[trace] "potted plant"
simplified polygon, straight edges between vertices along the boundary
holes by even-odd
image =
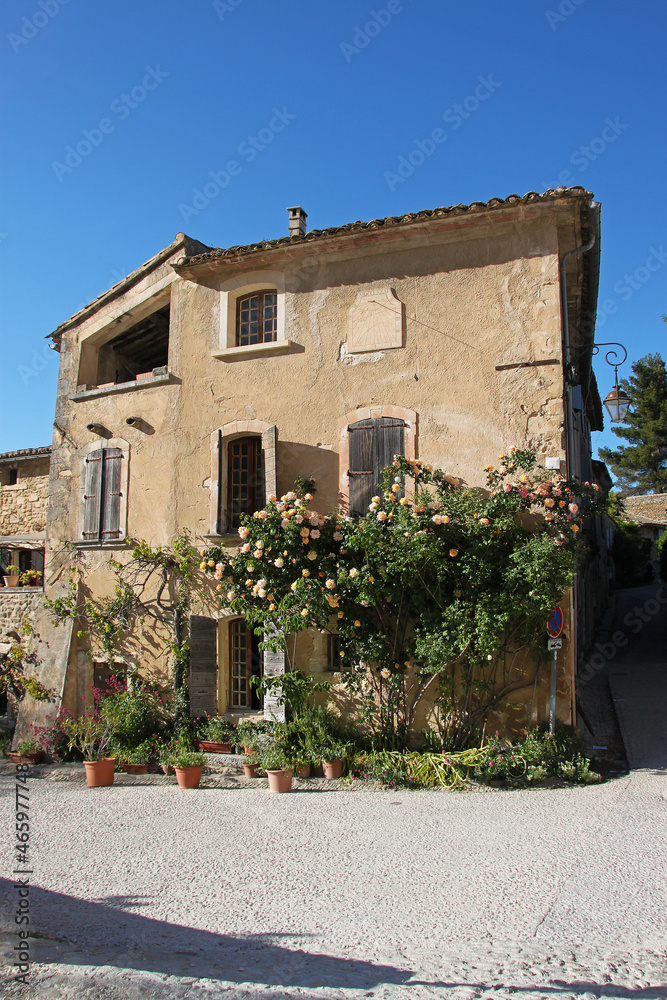
[[[199,753],[183,749],[178,749],[174,754],[173,759],[173,763],[179,787],[187,789],[199,787],[205,762],[205,757],[203,753]]]
[[[95,712],[76,718],[70,719],[68,725],[68,745],[70,750],[75,749],[82,755],[86,774],[86,780],[89,787],[101,787],[113,784],[114,776],[115,758],[106,758],[105,753],[110,741],[110,729],[108,723]]]
[[[293,765],[283,748],[275,742],[259,750],[258,758],[261,765],[267,774],[270,791],[279,792],[290,792],[292,785]]]
[[[199,749],[205,752],[232,754],[232,744],[236,737],[235,728],[231,722],[223,717],[217,716],[207,719],[197,743]]]
[[[30,569],[24,572],[21,576],[20,581],[22,586],[30,586],[37,587],[43,574],[39,571]]]
[[[239,724],[236,730],[236,734],[239,746],[243,746],[244,753],[249,754],[256,750],[260,741],[264,738],[269,737],[274,724],[268,720],[263,720],[243,719]]]
[[[332,738],[324,741],[320,744],[319,751],[322,761],[322,765],[325,779],[339,779],[342,775],[345,754],[347,749],[347,745]]]
[[[131,750],[123,751],[120,758],[120,762],[126,774],[144,774],[148,773],[148,767],[150,751],[143,743],[137,747]]]
[[[22,763],[37,764],[41,762],[44,752],[38,742],[33,736],[20,742],[15,752],[7,752],[8,759],[16,763]]]
[[[311,774],[312,761],[310,757],[303,754],[298,754],[294,762],[296,774],[296,777],[300,779],[305,779],[310,778]]]
[[[18,566],[12,564],[7,567],[6,574],[6,587],[17,587],[19,584],[20,572],[21,572]]]
[[[161,742],[158,751],[158,758],[161,769],[165,775],[171,775],[175,774],[173,762],[174,755],[177,748],[177,741],[173,739],[166,744]]]
[[[245,777],[250,778],[257,778],[257,770],[260,765],[259,759],[256,752],[247,753],[243,761],[243,772]]]

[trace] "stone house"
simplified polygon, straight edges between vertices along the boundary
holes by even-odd
[[[183,526],[201,549],[215,541],[234,547],[239,513],[262,507],[268,494],[288,492],[298,475],[317,479],[317,509],[326,512],[340,503],[362,509],[382,465],[398,451],[441,467],[472,485],[483,485],[483,467],[511,445],[533,447],[546,467],[584,479],[592,478],[590,431],[602,428],[601,404],[591,367],[592,329],[587,317],[595,315],[599,260],[599,208],[583,188],[571,188],[462,205],[308,232],[302,208],[289,209],[289,235],[246,246],[212,249],[180,233],[169,246],[58,327],[50,337],[61,354],[50,477],[46,554],[46,591],[52,596],[62,593],[68,573],[76,566],[81,594],[110,594],[115,581],[107,559],[127,560],[126,537],[146,539],[152,546],[172,544]],[[214,612],[212,601],[193,616],[192,704],[195,712],[250,712],[249,674],[282,667],[260,655],[243,620]],[[57,657],[52,652],[42,678],[72,709],[82,709],[95,679],[112,666],[71,632]],[[575,681],[580,615],[603,600],[581,588],[565,605],[566,636],[559,664],[557,715],[568,723],[576,718]],[[167,644],[140,633],[133,637],[124,662],[155,678],[168,678]],[[296,663],[315,675],[336,670],[331,642],[318,634],[300,636]],[[549,707],[546,674],[519,706],[513,726],[544,720]],[[356,446],[362,428],[367,449]]]
[[[624,502],[628,518],[639,526],[639,534],[651,542],[649,560],[654,579],[659,579],[660,560],[658,544],[667,529],[667,495],[658,493],[633,496],[624,498]]]
[[[9,648],[10,633],[18,631],[24,622],[30,622],[41,605],[43,593],[42,584],[48,498],[50,447],[43,447],[0,453],[0,654]],[[6,696],[0,695],[0,716],[4,716],[13,706],[8,704]],[[10,576],[19,575],[18,586],[8,586],[9,568],[14,567]],[[34,573],[33,580],[39,586],[28,586],[27,573]]]

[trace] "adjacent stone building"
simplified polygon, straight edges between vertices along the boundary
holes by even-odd
[[[667,494],[658,493],[634,496],[623,498],[628,518],[639,526],[640,535],[651,542],[651,549],[649,555],[650,569],[652,570],[654,579],[658,579],[660,571],[660,560],[658,544],[667,529]]]
[[[171,544],[184,527],[201,549],[215,541],[234,547],[239,513],[262,507],[267,494],[289,491],[297,476],[316,477],[318,510],[327,511],[340,503],[361,509],[374,485],[374,467],[398,451],[441,467],[472,485],[483,485],[483,467],[511,445],[533,447],[546,467],[584,479],[592,478],[590,431],[602,429],[601,403],[590,364],[599,266],[599,208],[583,188],[510,197],[307,232],[305,211],[290,208],[289,235],[247,246],[213,250],[180,233],[168,247],[61,325],[51,336],[61,354],[50,479],[46,554],[47,594],[58,595],[75,566],[82,596],[110,594],[116,581],[107,559],[127,560],[126,536],[145,539],[153,546]],[[243,620],[215,613],[212,602],[197,613],[194,673],[202,683],[192,695],[198,711],[242,713],[253,708],[238,697],[251,672],[264,667]],[[82,709],[104,657],[72,634],[69,647],[43,678],[74,709]],[[559,668],[558,716],[574,721],[577,621],[589,598],[579,591],[575,617],[566,598],[566,638]],[[125,662],[156,678],[168,677],[167,644],[138,634]],[[326,638],[316,634],[301,638],[296,659],[302,668],[319,674],[336,668]],[[548,711],[548,676],[527,693],[519,724],[544,720]],[[359,426],[371,437],[369,456],[351,444]]]

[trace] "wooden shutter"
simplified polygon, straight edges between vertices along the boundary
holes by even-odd
[[[367,512],[374,487],[374,421],[368,419],[349,425],[349,510],[352,517],[362,516]]]
[[[362,516],[367,513],[369,504],[380,483],[384,468],[392,463],[395,455],[404,453],[405,424],[403,420],[395,418],[377,418],[365,420],[349,425],[349,508],[351,516]]]
[[[271,495],[277,495],[277,426],[273,425],[262,433],[263,470],[264,474],[264,501],[266,502]]]
[[[193,615],[190,619],[190,716],[217,715],[217,619]]]
[[[404,420],[384,417],[374,422],[375,428],[374,453],[376,484],[380,483],[383,469],[393,463],[395,455],[404,455]]]
[[[104,449],[103,458],[102,483],[101,528],[100,537],[102,541],[119,538],[121,534],[120,518],[121,496],[121,479],[122,451],[117,448]]]
[[[97,449],[86,456],[84,461],[85,469],[85,483],[83,501],[84,506],[83,517],[83,538],[87,540],[98,540],[100,532],[101,497],[103,454],[103,449]]]

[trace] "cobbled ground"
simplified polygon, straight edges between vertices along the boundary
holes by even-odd
[[[117,776],[113,788],[87,790],[79,767],[36,769],[30,783],[32,888],[29,986],[15,983],[11,963],[16,937],[5,935],[2,999],[99,1000],[241,998],[324,1000],[359,997],[469,1000],[607,998],[667,1000],[667,773],[660,769],[639,770],[597,786],[508,791],[475,789],[454,793],[342,787],[338,782],[302,781],[291,795],[273,795],[259,782],[243,782],[225,774],[209,775],[201,790],[178,790],[173,778]],[[5,818],[2,927],[12,931],[17,896],[12,887],[11,819],[14,797],[14,770],[4,765],[0,783]]]

